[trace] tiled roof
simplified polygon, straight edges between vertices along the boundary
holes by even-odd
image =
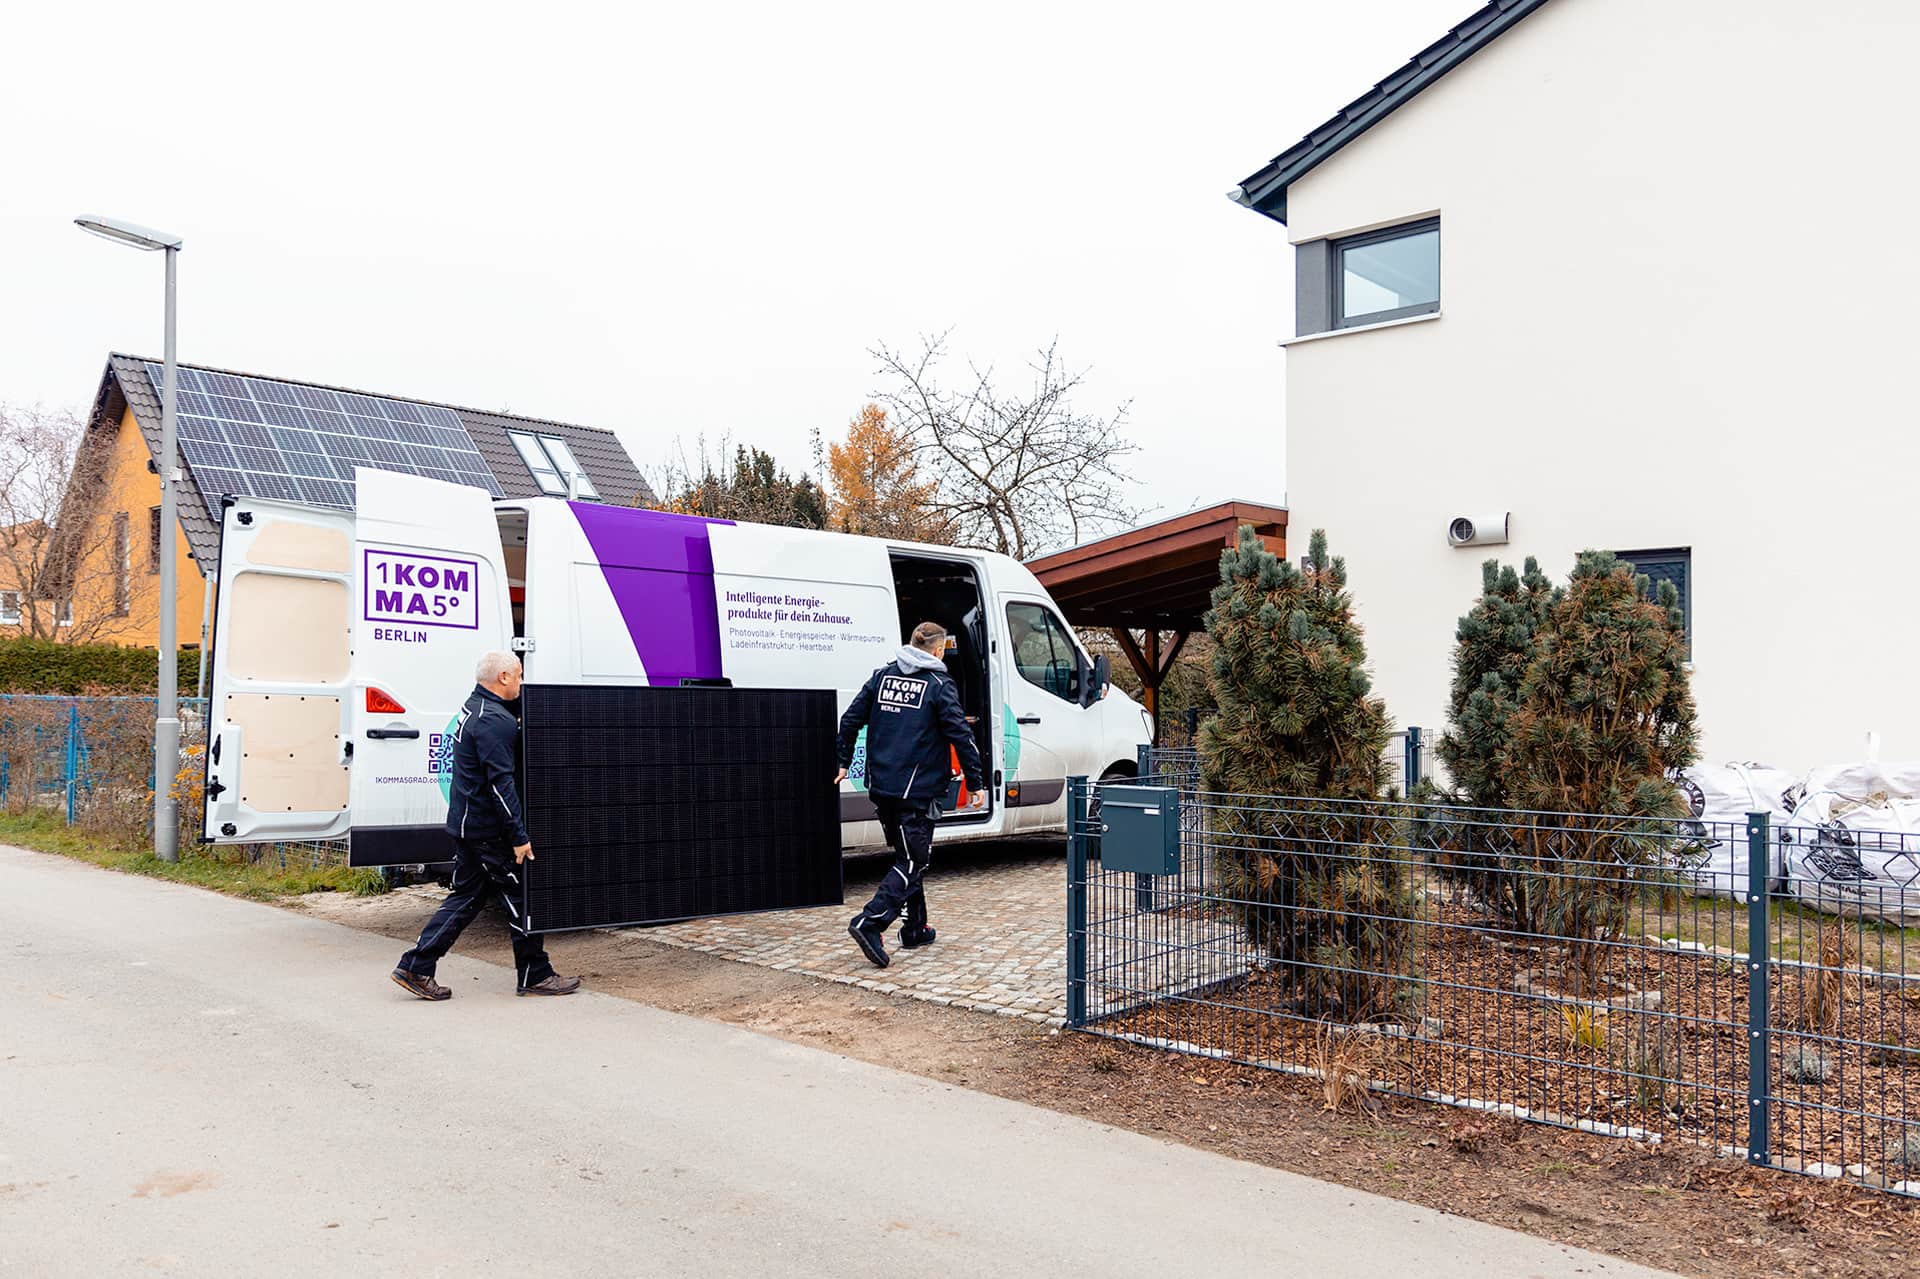
[[[1293,183],[1547,2],[1543,0],[1492,0],[1361,96],[1238,185],[1230,194],[1237,202],[1284,223],[1287,219],[1287,188]]]
[[[613,431],[418,400],[409,402],[446,408],[459,416],[508,498],[539,496],[541,491],[507,436],[512,429],[536,432],[564,439],[605,503],[628,505],[650,502],[654,495]],[[160,394],[147,373],[148,358],[112,353],[95,404],[94,421],[118,422],[122,408],[131,408],[152,456],[160,455]],[[218,561],[219,515],[209,511],[195,483],[184,483],[176,490],[180,521],[194,558],[210,571]],[[268,377],[193,365],[184,367],[251,377]],[[325,385],[276,377],[271,380],[318,387]],[[356,391],[392,399],[409,399],[375,392]],[[350,392],[351,388],[325,387],[331,390]]]

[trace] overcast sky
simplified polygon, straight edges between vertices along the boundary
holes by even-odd
[[[189,362],[610,427],[650,473],[683,441],[728,435],[810,468],[809,431],[839,434],[876,384],[869,347],[951,328],[954,349],[1017,374],[1027,355],[1057,334],[1066,360],[1091,371],[1079,408],[1100,412],[1128,399],[1142,505],[1167,514],[1228,496],[1277,502],[1284,496],[1281,338],[1291,331],[1291,256],[1283,227],[1228,202],[1223,192],[1475,8],[1471,0],[1216,4],[728,5],[128,4],[16,4],[0,22],[0,401],[83,407],[111,349],[160,354],[161,261],[84,235],[70,218],[101,212],[182,234],[180,356]]]

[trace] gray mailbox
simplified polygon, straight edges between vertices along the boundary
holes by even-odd
[[[1165,876],[1180,874],[1180,791],[1170,787],[1104,785],[1100,789],[1100,855],[1103,871]]]

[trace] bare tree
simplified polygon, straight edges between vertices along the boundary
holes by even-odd
[[[146,570],[147,521],[135,522],[131,513],[111,510],[114,423],[95,424],[93,440],[73,413],[0,403],[0,607],[0,634],[76,643],[113,640],[128,632],[156,595],[155,581]]]
[[[1132,521],[1138,512],[1123,496],[1130,478],[1119,469],[1119,460],[1137,449],[1122,433],[1127,403],[1104,417],[1077,413],[1069,401],[1085,376],[1062,365],[1055,342],[1040,350],[1029,367],[1031,382],[1024,390],[1010,393],[994,385],[994,369],[969,363],[965,389],[949,390],[939,380],[940,366],[947,356],[946,335],[923,337],[918,354],[908,355],[883,345],[871,351],[887,384],[874,397],[913,445],[934,490],[929,505],[963,544],[983,545],[1020,559],[1077,542],[1086,531]]]

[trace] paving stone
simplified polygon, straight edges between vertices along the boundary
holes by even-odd
[[[1056,844],[971,851],[939,849],[926,885],[931,919],[940,934],[933,946],[908,950],[899,947],[897,926],[887,936],[891,963],[881,981],[845,933],[848,910],[867,900],[887,865],[871,858],[847,863],[846,905],[696,921],[647,929],[642,935],[653,941],[779,970],[945,1005],[1056,1024],[1063,1019],[1066,981],[1064,853]]]

